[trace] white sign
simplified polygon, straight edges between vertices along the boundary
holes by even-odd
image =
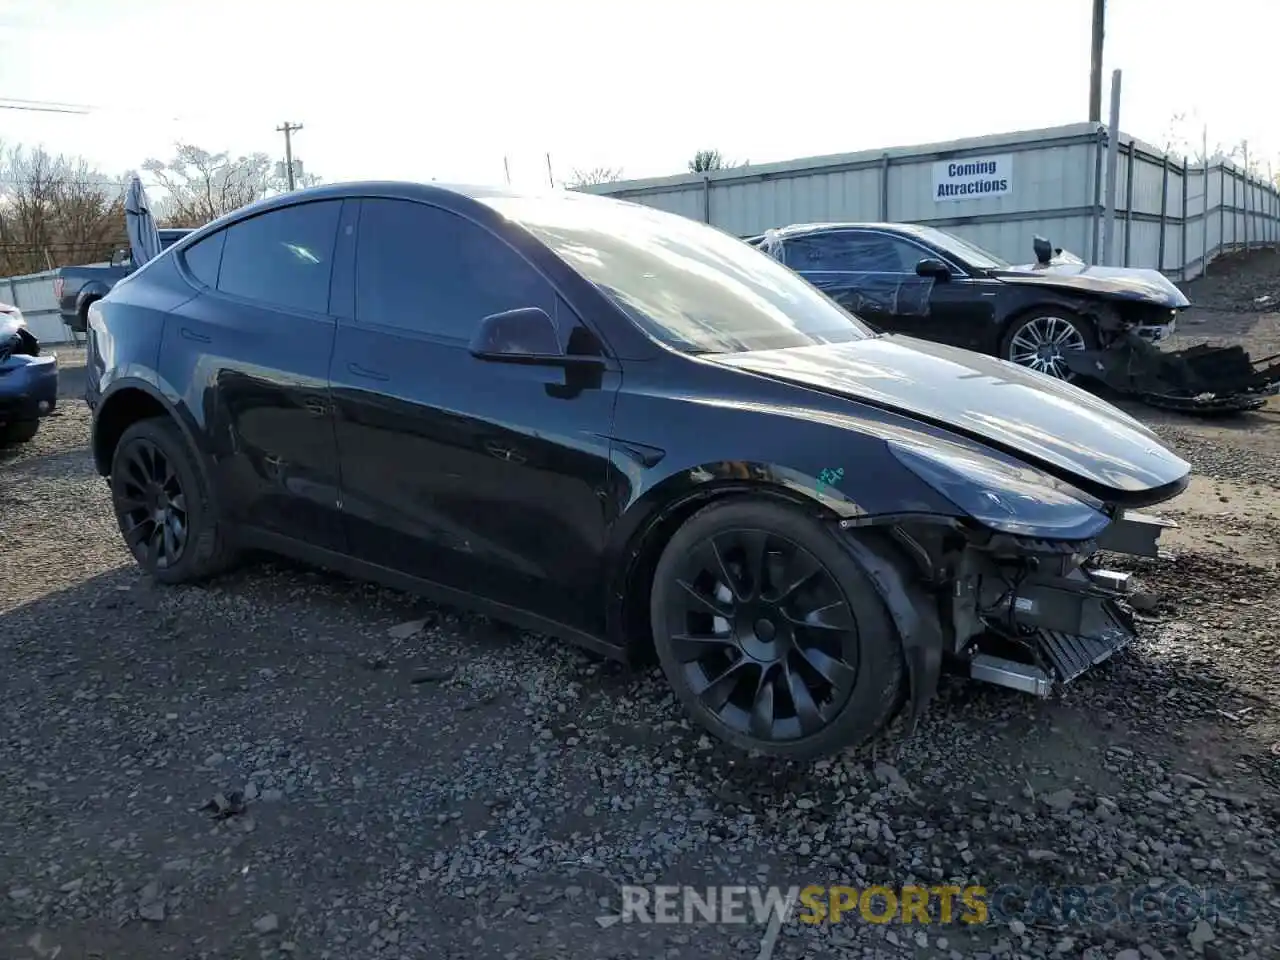
[[[1012,154],[968,158],[935,162],[933,168],[934,197],[936,202],[976,199],[1005,195],[1012,192]]]

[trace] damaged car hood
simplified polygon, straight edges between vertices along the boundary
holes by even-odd
[[[705,360],[899,412],[964,435],[1028,461],[1106,501],[1131,506],[1159,503],[1181,490],[1188,482],[1190,465],[1168,450],[1150,430],[1124,412],[1072,385],[995,358],[908,337],[883,335],[853,342],[700,357]]]
[[[35,338],[26,327],[24,322],[18,318],[6,313],[0,313],[0,360],[4,360],[10,356],[20,354],[39,355],[39,345]]]
[[[1004,282],[1060,288],[1137,301],[1171,309],[1183,309],[1191,303],[1184,294],[1158,270],[1148,269],[1095,266],[1071,262],[1052,262],[1046,265],[1026,265],[991,271],[990,275]]]

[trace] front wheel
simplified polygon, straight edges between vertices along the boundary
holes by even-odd
[[[1065,352],[1097,349],[1097,339],[1089,323],[1079,316],[1063,309],[1039,309],[1015,318],[1002,341],[1001,358],[1059,379],[1070,381],[1077,375],[1066,365]]]
[[[904,668],[900,642],[888,613],[865,572],[831,532],[791,506],[770,502],[737,500],[704,508],[675,533],[656,568],[650,608],[656,650],[666,676],[686,709],[709,732],[742,749],[798,759],[820,756],[866,740],[883,728],[902,699]]]

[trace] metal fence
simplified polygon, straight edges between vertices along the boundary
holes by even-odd
[[[62,321],[53,291],[54,270],[39,273],[0,279],[0,300],[16,306],[22,311],[30,329],[42,344],[76,342],[76,337]]]
[[[596,185],[579,189],[639,202],[706,222],[736,235],[749,236],[786,224],[832,221],[889,221],[922,223],[948,229],[1014,262],[1030,262],[1032,237],[1038,234],[1092,262],[1160,269],[1175,279],[1192,279],[1224,251],[1280,243],[1280,194],[1274,184],[1250,174],[1230,161],[1203,166],[1191,165],[1121,132],[1118,136],[1115,249],[1103,256],[1108,128],[1090,123],[919,146],[748,166],[713,172]],[[52,291],[52,271],[0,280],[0,299],[19,305],[42,343],[69,342],[75,337],[59,319]]]
[[[1012,261],[1030,262],[1032,236],[1038,234],[1094,263],[1156,268],[1176,279],[1190,279],[1202,273],[1206,264],[1224,251],[1280,242],[1280,195],[1275,186],[1228,161],[1202,168],[1120,132],[1114,252],[1104,257],[1107,127],[1088,124],[1075,125],[911,147],[748,166],[713,172],[596,185],[580,189],[642,203],[707,222],[738,236],[749,236],[786,224],[843,221],[915,222],[948,229]],[[953,186],[978,182],[984,192]]]

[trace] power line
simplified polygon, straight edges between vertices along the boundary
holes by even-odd
[[[41,178],[39,182],[49,186],[117,187],[122,188],[127,188],[130,180],[96,179],[69,179],[52,176]],[[21,180],[0,178],[0,186],[29,186],[33,180]],[[148,189],[162,190],[167,189],[160,183],[144,183],[143,186]]]
[[[88,110],[99,109],[91,105],[60,101],[55,101],[43,99],[32,99],[17,97],[0,96],[0,101],[11,103],[24,104],[43,106],[51,106],[64,107]]]
[[[92,111],[84,109],[12,103],[0,103],[0,109],[67,114],[86,115]]]

